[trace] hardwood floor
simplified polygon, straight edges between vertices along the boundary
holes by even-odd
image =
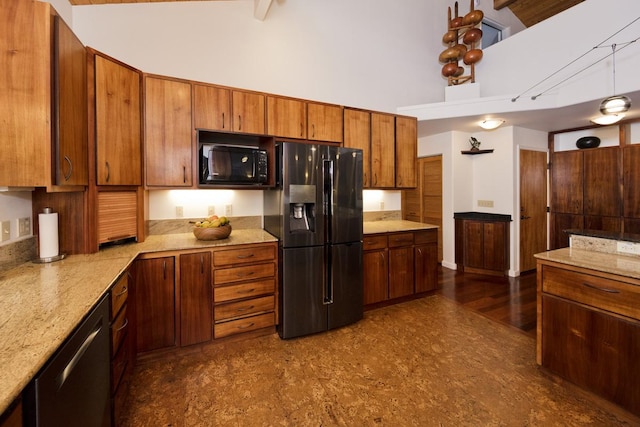
[[[469,309],[496,321],[510,325],[523,331],[531,336],[535,336],[536,328],[536,270],[523,274],[519,278],[463,273],[439,266],[439,282],[442,288],[437,292],[447,298],[456,302]]]

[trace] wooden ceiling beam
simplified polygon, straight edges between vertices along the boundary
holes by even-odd
[[[494,10],[499,10],[503,8],[507,7],[512,4],[516,2],[518,0],[494,0]]]

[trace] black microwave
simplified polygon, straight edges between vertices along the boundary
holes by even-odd
[[[199,167],[200,173],[199,182],[200,186],[207,185],[262,185],[267,183],[267,152],[257,147],[217,144],[201,144],[199,152]]]

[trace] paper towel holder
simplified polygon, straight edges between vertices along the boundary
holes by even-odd
[[[59,253],[58,255],[47,257],[41,257],[33,260],[34,263],[49,263],[61,260],[65,258],[66,254],[62,253]],[[42,213],[47,214],[51,214],[53,213],[53,209],[49,207],[45,207]]]

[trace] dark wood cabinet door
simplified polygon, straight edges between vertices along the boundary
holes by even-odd
[[[624,147],[623,152],[623,209],[625,218],[640,218],[640,192],[639,188],[640,184],[640,144],[632,144]],[[628,232],[625,227],[625,232]]]
[[[569,246],[569,236],[563,231],[570,229],[584,229],[584,215],[560,214],[557,213],[552,215],[552,228],[551,249],[557,249]]]
[[[507,236],[509,224],[504,222],[485,222],[483,225],[483,253],[484,257],[483,264],[485,269],[498,271],[502,270],[506,270],[510,267],[507,262],[508,256]]]
[[[622,216],[621,201],[620,162],[620,151],[619,147],[608,147],[592,150],[584,150],[584,215],[615,216]]]
[[[640,322],[630,320],[605,314],[568,301],[548,296],[543,296],[542,357],[543,366],[576,384],[586,388],[618,404],[636,414],[640,413],[640,388],[637,381],[640,376]]]
[[[389,250],[389,298],[391,299],[413,294],[414,292],[414,250],[413,246],[395,248]]]
[[[395,186],[395,143],[395,118],[393,115],[380,113],[371,113],[371,188],[391,188]]]
[[[477,268],[484,269],[484,247],[483,238],[484,234],[483,229],[483,222],[466,220],[463,225],[464,229],[463,253],[464,257],[463,263],[465,267]]]
[[[213,318],[212,311],[213,298],[211,273],[212,269],[211,256],[210,252],[197,253],[180,255],[180,342],[181,346],[189,345],[208,341],[212,339]]]
[[[598,216],[584,215],[584,229],[591,230],[598,230],[615,232],[619,233],[622,229],[622,217]]]
[[[138,353],[174,346],[176,342],[175,319],[175,302],[174,257],[166,257],[162,258],[146,259],[136,261],[135,277],[136,336]]]
[[[582,151],[571,151],[557,152],[553,154],[551,173],[551,211],[560,213],[583,214],[583,180],[584,160]]]
[[[363,152],[363,188],[369,188],[371,185],[371,112],[344,108],[344,147],[361,149]]]
[[[415,260],[415,292],[417,293],[430,291],[436,289],[438,286],[437,260],[438,256],[438,246],[436,242],[431,244],[428,244],[416,246],[414,250]]]
[[[415,188],[417,184],[417,119],[408,117],[396,117],[395,142],[396,163],[395,168],[395,182],[396,188]]]
[[[386,250],[377,250],[375,251],[365,251],[363,254],[363,271],[364,293],[364,305],[372,304],[389,299],[388,288],[388,263]]]

